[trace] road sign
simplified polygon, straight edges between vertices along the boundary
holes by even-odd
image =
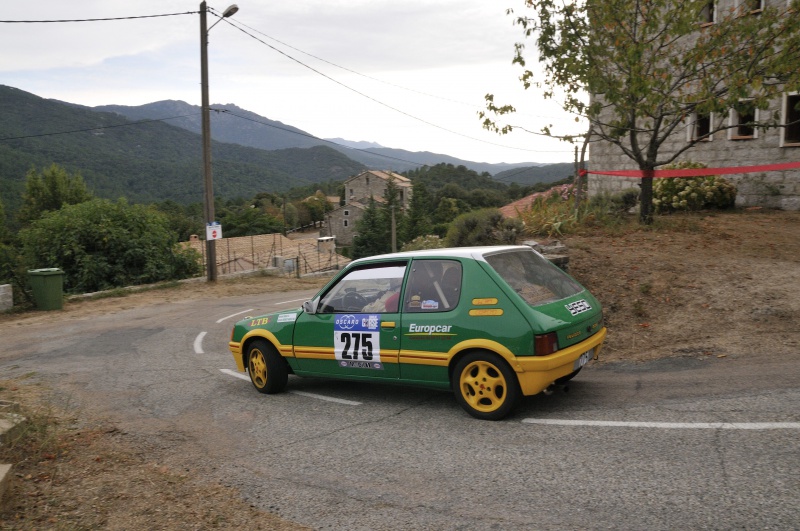
[[[206,240],[216,240],[222,238],[222,228],[220,222],[213,222],[207,223],[206,232]]]

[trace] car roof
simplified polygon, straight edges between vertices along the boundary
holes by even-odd
[[[515,250],[523,250],[532,251],[531,247],[522,245],[501,245],[497,246],[485,246],[463,247],[445,248],[399,252],[372,256],[356,260],[351,264],[357,264],[377,260],[386,261],[394,259],[425,258],[460,258],[479,259],[488,254],[499,252]]]

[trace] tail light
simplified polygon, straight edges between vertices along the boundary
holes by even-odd
[[[558,340],[556,332],[552,332],[547,334],[539,335],[534,335],[534,354],[538,356],[543,356],[551,354],[558,351]]]

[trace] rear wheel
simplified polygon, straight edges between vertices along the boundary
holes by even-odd
[[[259,392],[269,394],[281,392],[285,389],[288,379],[288,367],[285,360],[269,342],[259,339],[250,343],[247,348],[246,355],[247,367],[251,382]]]
[[[474,417],[485,420],[500,420],[506,416],[512,411],[518,400],[521,393],[516,375],[501,357],[489,352],[474,352],[466,355],[455,366],[452,384],[456,399],[467,412]]]

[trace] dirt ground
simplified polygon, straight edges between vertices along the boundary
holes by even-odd
[[[726,358],[733,362],[742,356],[797,354],[800,334],[800,213],[751,209],[737,212],[691,214],[662,218],[652,227],[643,229],[633,220],[623,227],[562,238],[569,250],[570,272],[596,295],[604,307],[609,336],[597,363],[647,360],[667,357]],[[303,529],[297,525],[246,505],[234,488],[206,482],[189,470],[174,470],[158,463],[158,456],[131,445],[114,427],[93,419],[76,419],[50,403],[48,392],[31,377],[12,381],[0,379],[0,400],[19,403],[31,421],[22,437],[0,450],[0,462],[15,463],[12,481],[0,511],[0,529],[94,529],[205,528]],[[31,325],[39,321],[67,320],[162,301],[310,288],[322,285],[326,279],[278,279],[271,277],[224,279],[211,286],[202,282],[97,299],[71,300],[61,312],[31,312],[0,315],[0,330]]]

